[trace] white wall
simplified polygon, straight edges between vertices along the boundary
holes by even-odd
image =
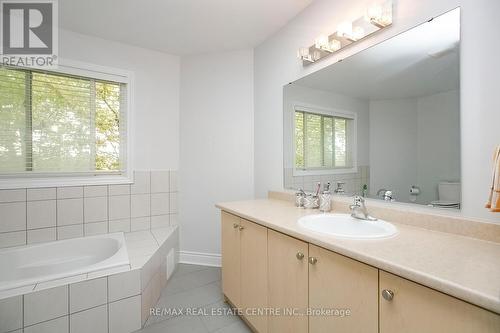
[[[384,188],[392,190],[397,201],[410,202],[409,189],[413,184],[421,188],[421,194],[415,198],[417,203],[426,204],[438,199],[437,186],[440,181],[451,181],[455,182],[460,180],[460,151],[459,98],[458,91],[450,91],[417,98],[390,100],[378,100],[370,101],[370,165],[371,195],[375,195],[378,189]]]
[[[424,97],[417,100],[418,115],[418,121],[417,125],[418,133],[418,152],[417,154],[418,186],[425,190],[418,196],[419,203],[428,203],[433,200],[437,200],[437,187],[439,182],[444,181],[450,181],[455,182],[460,180],[460,163],[455,161],[460,161],[460,122],[458,109],[459,109],[459,100],[458,91],[455,90]]]
[[[185,251],[215,254],[220,254],[220,211],[213,206],[218,202],[253,198],[253,158],[253,51],[239,51],[221,54],[201,55],[183,57],[181,62],[180,175],[180,216],[181,260]]]
[[[268,189],[279,189],[283,188],[282,141],[283,85],[333,63],[339,59],[348,56],[457,6],[462,6],[461,81],[461,146],[463,197],[462,215],[481,218],[500,224],[500,217],[483,209],[488,192],[490,179],[491,157],[494,146],[500,142],[500,132],[497,127],[500,122],[500,101],[497,97],[500,84],[500,64],[497,60],[500,49],[500,44],[493,42],[498,39],[496,26],[497,14],[500,10],[500,2],[496,0],[444,0],[440,1],[426,0],[399,0],[395,2],[395,19],[392,27],[331,57],[306,68],[295,58],[298,47],[309,45],[319,34],[335,31],[336,25],[345,20],[357,18],[371,2],[370,0],[336,1],[326,0],[316,0],[284,28],[255,49],[255,189],[257,197],[264,197]]]
[[[401,99],[397,100],[378,100],[370,102],[370,193],[373,197],[378,190],[383,188],[391,190],[398,201],[408,201],[408,192],[411,185],[417,184],[417,144],[418,140],[417,121],[417,99]]]
[[[179,165],[179,100],[180,62],[179,57],[93,37],[87,36],[64,30],[59,31],[59,54],[61,58],[127,70],[134,72],[134,114],[132,134],[133,167],[137,170],[157,170],[168,169],[177,170]]]

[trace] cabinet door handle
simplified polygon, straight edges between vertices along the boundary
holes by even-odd
[[[309,262],[311,265],[315,265],[317,263],[318,259],[314,257],[309,257]]]
[[[382,291],[382,296],[385,300],[390,301],[392,301],[394,297],[394,292],[391,290],[385,289],[383,290]]]
[[[238,228],[238,224],[234,223],[233,225],[233,229],[234,227],[235,229]]]
[[[296,257],[298,260],[302,260],[304,258],[304,254],[301,252],[297,252]]]
[[[244,228],[245,227],[241,226],[239,228],[240,231],[244,230]]]

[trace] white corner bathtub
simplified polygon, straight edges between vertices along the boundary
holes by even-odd
[[[130,269],[129,260],[123,233],[115,233],[88,237],[77,238],[10,248],[0,250],[0,299],[65,284],[92,278],[109,274]]]

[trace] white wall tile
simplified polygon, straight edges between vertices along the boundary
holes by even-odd
[[[115,302],[109,304],[109,333],[115,333],[132,332],[141,328],[141,295],[128,298]]]
[[[24,328],[24,333],[69,333],[69,319],[68,315],[63,317],[59,318]]]
[[[57,226],[66,225],[78,224],[83,223],[83,198],[79,198],[75,199],[71,199],[57,200]]]
[[[11,190],[0,190],[0,203],[11,202],[21,202],[26,201],[26,189],[13,189]]]
[[[108,333],[108,314],[106,304],[98,307],[80,312],[70,315],[70,333]]]
[[[150,204],[150,194],[135,194],[131,196],[131,216],[132,218],[149,216],[151,215]]]
[[[27,233],[27,244],[41,243],[46,242],[55,241],[57,238],[56,229],[57,228],[54,227],[50,228],[36,229],[28,230]]]
[[[135,171],[134,174],[134,184],[131,185],[131,194],[145,194],[150,193],[150,172],[148,171]]]
[[[132,218],[131,221],[131,231],[149,230],[151,227],[151,217],[147,216],[149,217]]]
[[[0,248],[1,248],[24,245],[26,244],[26,231],[15,231],[17,232],[12,232],[0,233]]]
[[[128,218],[130,217],[130,196],[109,196],[109,220],[114,220]]]
[[[83,187],[60,187],[62,188],[57,188],[57,199],[62,199],[79,198],[83,197]]]
[[[129,195],[130,193],[130,185],[110,185],[109,184],[108,189],[109,196],[124,195]]]
[[[170,196],[169,207],[169,212],[172,213],[177,213],[178,211],[178,193],[170,193],[169,198]]]
[[[90,223],[85,223],[84,226],[84,232],[85,236],[90,236],[95,235],[104,234],[108,232],[108,223],[109,222],[105,221],[104,222]]]
[[[57,229],[57,239],[59,240],[73,238],[83,237],[84,233],[84,231],[83,224],[75,224],[77,225],[62,226],[58,226]]]
[[[56,200],[49,200],[47,201],[33,201],[27,203],[27,228],[32,229],[56,226]]]
[[[169,186],[170,188],[169,181],[169,171],[152,171],[151,174],[151,193],[160,193],[169,192]]]
[[[35,189],[28,189],[27,192],[27,200],[29,201],[42,200],[52,200],[56,199],[56,188],[37,188]]]
[[[159,228],[166,227],[170,226],[170,216],[168,215],[159,215],[157,216],[152,216],[151,219],[151,228]]]
[[[97,186],[85,186],[84,189],[84,197],[102,197],[103,195],[105,198],[108,194],[108,186],[106,185],[101,185]]]
[[[90,198],[84,198],[84,222],[87,223],[96,222],[107,221],[108,217],[108,197],[94,197]]]
[[[24,230],[26,229],[26,202],[19,202],[17,203],[0,203],[0,215],[1,219],[0,228],[0,232],[4,232]]]
[[[53,288],[42,291],[24,295],[24,325],[26,326],[66,315],[68,314],[68,286],[60,286],[62,287]],[[52,331],[56,333],[60,331]]]
[[[109,298],[109,302],[111,302],[128,297],[137,295],[141,293],[141,278],[139,269],[135,269],[128,272],[112,275],[108,277]]]
[[[170,192],[176,192],[179,190],[178,187],[178,172],[174,170],[171,170],[170,172],[170,176],[169,180],[170,180],[169,188]]]
[[[89,280],[69,285],[70,293],[70,313],[78,312],[89,308],[101,305],[106,304],[107,300],[107,284],[106,277],[97,279]]]
[[[121,220],[117,220],[109,221],[109,233],[120,232],[130,232],[131,225],[130,227],[131,222],[130,219],[119,219]]]
[[[22,312],[23,309],[22,296],[16,296],[6,299],[0,300],[0,333],[3,333],[22,328],[23,323]]]
[[[164,215],[169,213],[169,193],[154,193],[156,194],[151,194],[151,215]]]

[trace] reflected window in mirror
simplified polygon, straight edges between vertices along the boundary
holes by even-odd
[[[303,108],[295,108],[295,125],[294,129],[295,137],[295,167],[296,173],[300,171],[304,174],[314,174],[314,171],[324,171],[344,169],[353,167],[353,153],[355,145],[355,141],[352,135],[355,120],[354,116],[349,117],[343,114],[338,115],[333,112],[328,114],[306,110]]]

